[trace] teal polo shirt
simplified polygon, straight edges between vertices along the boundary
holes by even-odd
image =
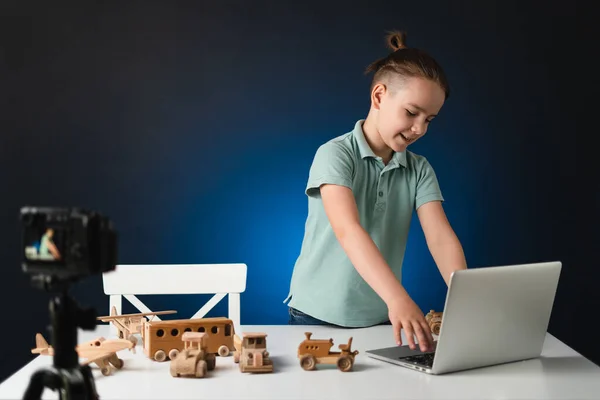
[[[325,212],[320,194],[320,185],[333,184],[349,187],[354,194],[362,226],[368,233],[401,283],[402,267],[411,219],[415,210],[429,201],[444,201],[434,170],[425,157],[407,151],[394,154],[388,165],[384,165],[382,159],[374,154],[365,139],[362,127],[364,120],[359,120],[352,131],[332,139],[318,148],[311,166],[305,192],[308,198],[308,213],[301,249],[293,270],[289,294],[285,301],[291,306],[320,320],[346,327],[364,327],[388,321],[388,311],[386,305],[355,269],[336,237]]]

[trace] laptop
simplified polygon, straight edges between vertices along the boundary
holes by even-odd
[[[369,357],[430,374],[441,374],[535,358],[541,355],[558,284],[562,263],[558,261],[506,266],[496,266],[455,271],[451,276],[442,317],[441,328],[432,352],[422,352],[418,349],[412,350],[406,345],[369,350],[365,352]]]

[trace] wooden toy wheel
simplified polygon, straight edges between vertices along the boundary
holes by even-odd
[[[162,350],[157,350],[154,355],[154,359],[159,362],[161,362],[165,361],[167,357],[166,353]]]
[[[236,351],[235,353],[234,351],[233,360],[234,358],[234,363],[239,363],[240,359],[240,353]]]
[[[171,360],[174,360],[177,356],[179,354],[179,350],[177,349],[171,349],[168,355]]]
[[[175,377],[179,377],[180,375],[181,374],[177,373],[177,367],[175,363],[171,362],[170,365],[170,372],[171,376]]]
[[[310,354],[306,354],[300,357],[300,364],[303,369],[308,371],[313,370],[315,369],[316,365],[316,360],[314,356]]]
[[[196,377],[199,378],[203,378],[207,373],[207,364],[204,360],[200,360],[196,366]]]
[[[441,324],[434,324],[432,328],[432,333],[436,335],[439,335],[441,326]]]
[[[349,356],[340,356],[337,361],[337,365],[340,370],[344,372],[350,371],[352,368],[353,363],[352,360]]]
[[[105,366],[101,368],[101,373],[105,376],[111,375],[110,374],[110,368],[109,366]]]
[[[228,347],[224,345],[223,345],[218,348],[218,352],[219,356],[224,357],[229,355],[230,353],[230,351]]]
[[[214,354],[210,354],[206,356],[205,361],[206,361],[208,370],[214,370],[216,366],[216,357]]]
[[[110,363],[117,369],[121,369],[123,367],[124,363],[125,362],[121,359],[117,358],[115,360]]]

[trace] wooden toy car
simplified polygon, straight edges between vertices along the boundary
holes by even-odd
[[[208,334],[201,332],[185,332],[181,338],[184,343],[184,348],[175,358],[171,360],[170,368],[170,372],[173,377],[188,376],[193,376],[197,378],[202,378],[206,375],[208,370],[214,370],[216,363],[216,358],[215,354],[209,353],[207,344]]]
[[[439,334],[441,327],[443,312],[435,312],[434,310],[430,310],[429,313],[426,314],[425,318],[430,328],[432,333],[436,335],[440,335]]]
[[[243,338],[238,342],[234,337],[234,341],[236,345],[236,350],[234,353],[234,362],[239,363],[241,372],[253,372],[260,373],[273,371],[273,365],[272,361],[269,357],[269,353],[266,349],[266,338],[267,334],[263,333],[243,333]]]
[[[353,366],[355,357],[360,352],[356,351],[351,351],[352,337],[349,338],[348,344],[341,344],[338,346],[341,352],[331,352],[330,349],[333,345],[333,339],[325,340],[311,339],[312,332],[305,332],[306,339],[299,344],[298,351],[298,355],[302,368],[307,371],[316,369],[316,364],[331,364],[336,365],[341,371],[346,372],[351,370]]]
[[[173,360],[182,349],[184,348],[181,335],[188,332],[207,333],[207,340],[206,338],[208,353],[215,353],[221,356],[228,356],[231,352],[235,350],[233,341],[234,329],[232,320],[224,317],[217,317],[213,318],[203,318],[159,321],[150,321],[144,322],[142,333],[144,354],[151,359],[161,362],[166,361],[167,357]]]

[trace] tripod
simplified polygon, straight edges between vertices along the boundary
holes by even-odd
[[[77,304],[68,294],[68,288],[64,283],[59,285],[59,293],[53,296],[50,301],[50,310],[52,325],[52,338],[51,342],[54,350],[53,361],[53,366],[39,369],[31,376],[30,381],[23,398],[25,400],[39,400],[46,387],[54,391],[58,390],[60,400],[99,400],[90,366],[86,365],[79,365],[78,355],[76,351],[78,327],[88,330],[94,330],[96,323],[96,318],[94,309],[81,309]],[[47,290],[48,280],[40,282]],[[37,278],[38,282],[44,278]]]

